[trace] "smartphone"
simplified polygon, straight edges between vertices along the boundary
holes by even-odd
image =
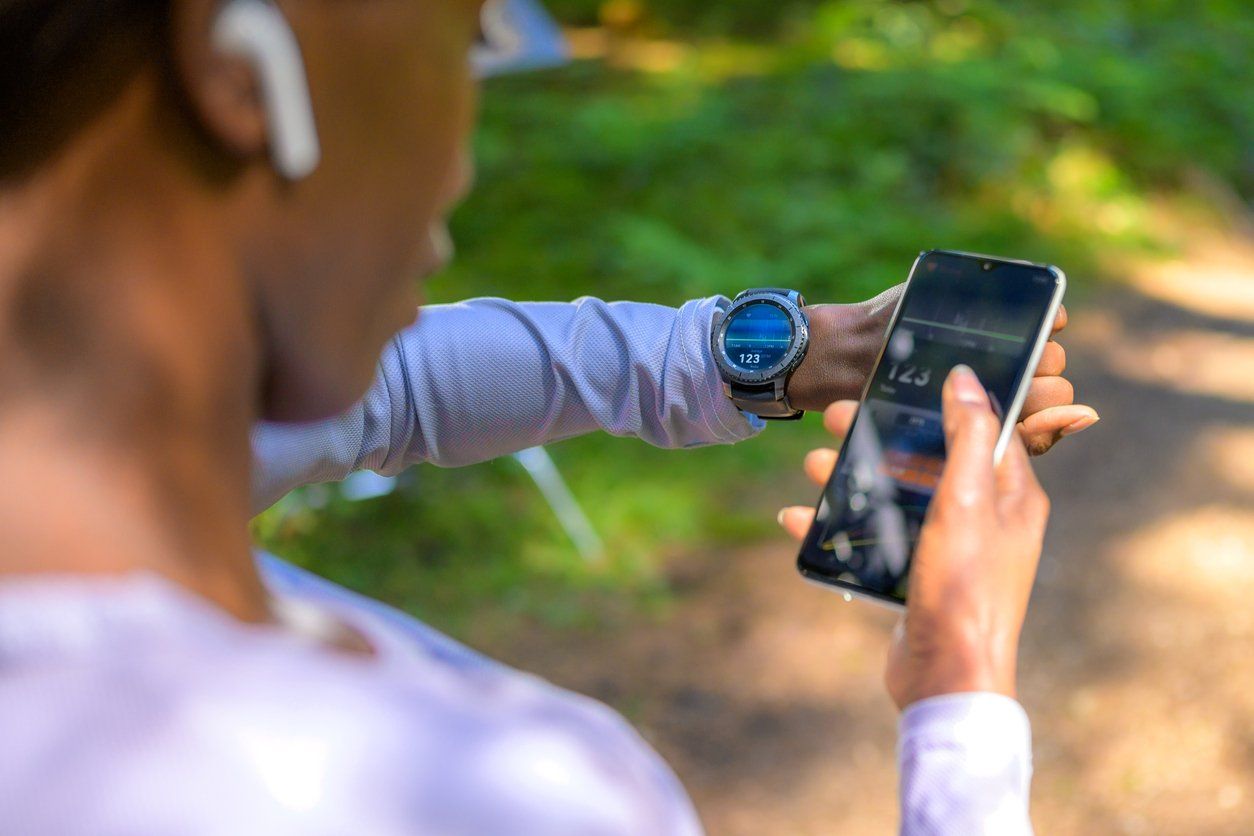
[[[941,413],[941,387],[950,370],[959,363],[972,367],[986,388],[1003,427],[994,455],[999,460],[1012,436],[1035,370],[1052,330],[1066,287],[1065,275],[1056,267],[962,252],[932,250],[917,257],[833,473],[820,498],[814,522],[803,543],[796,566],[805,578],[852,596],[901,609],[905,604],[912,555],[930,502],[945,463],[945,445]]]

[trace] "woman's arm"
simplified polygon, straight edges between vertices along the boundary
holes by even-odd
[[[399,333],[385,349],[374,384],[361,402],[340,417],[304,425],[261,424],[254,432],[254,507],[258,512],[298,485],[341,479],[359,468],[392,474],[422,460],[449,467],[471,463],[596,430],[640,438],[659,447],[678,448],[739,441],[756,433],[763,423],[740,412],[726,397],[709,346],[712,318],[729,300],[713,296],[674,308],[653,304],[582,299],[572,303],[518,303],[490,298],[423,308],[420,321]],[[899,286],[863,303],[807,307],[811,325],[811,351],[787,384],[791,403],[815,411],[836,400],[858,397],[877,354],[899,292]],[[1073,389],[1063,376],[1066,355],[1051,341],[1038,368],[1020,424],[1021,434],[1034,453],[1044,452],[1061,437],[1097,422],[1092,408],[1072,404]],[[1065,311],[1056,324],[1056,332],[1066,325]]]
[[[298,485],[341,479],[359,468],[393,474],[418,461],[456,467],[596,430],[640,438],[659,447],[677,448],[738,441],[756,433],[762,422],[744,416],[724,395],[709,347],[712,317],[728,300],[715,297],[686,303],[678,309],[652,304],[581,299],[571,303],[519,303],[490,298],[423,308],[418,322],[396,335],[384,352],[374,384],[362,401],[340,417],[310,424],[262,424],[254,431],[254,505],[259,511]]]

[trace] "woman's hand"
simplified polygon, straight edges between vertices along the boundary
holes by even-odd
[[[990,691],[1015,697],[1017,647],[1037,566],[1050,505],[1033,473],[1022,441],[1012,440],[999,466],[993,467],[993,455],[1000,428],[983,387],[971,370],[960,366],[951,372],[942,390],[947,461],[921,533],[911,569],[907,613],[897,627],[889,656],[885,682],[899,709],[926,697],[955,692]],[[835,450],[820,449],[806,456],[806,472],[816,483],[825,484],[836,462]],[[815,514],[812,508],[792,507],[780,512],[780,522],[795,539],[803,538]],[[824,415],[828,430],[843,436],[849,429],[857,404],[846,400],[832,405]]]
[[[870,300],[850,305],[816,305],[805,308],[810,324],[811,343],[806,357],[787,383],[788,400],[797,408],[818,411],[839,400],[859,398],[879,354],[891,317],[905,286],[900,284]],[[1074,388],[1065,377],[1066,355],[1060,343],[1052,339],[1046,346],[1028,393],[1019,424],[1020,433],[1031,455],[1043,454],[1062,438],[1080,432],[1098,422],[1100,416],[1092,407],[1074,403]],[[1061,308],[1053,326],[1055,336],[1067,326],[1066,308]]]

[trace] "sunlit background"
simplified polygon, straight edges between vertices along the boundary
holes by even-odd
[[[1254,813],[1254,335],[1254,13],[1246,2],[1155,0],[850,2],[552,0],[574,60],[565,66],[485,82],[476,192],[455,217],[458,262],[429,286],[432,302],[486,295],[549,300],[591,295],[669,304],[758,285],[799,287],[813,301],[857,301],[902,280],[917,251],[938,246],[1056,263],[1068,271],[1073,324],[1065,340],[1079,396],[1105,419],[1039,464],[1056,508],[1022,658],[1022,697],[1035,721],[1034,820],[1043,833],[1241,833]],[[825,440],[814,417],[734,447],[667,453],[632,440],[588,436],[547,448],[604,551],[578,547],[520,461],[510,458],[462,469],[415,468],[388,495],[360,500],[361,488],[307,488],[257,520],[261,544],[348,585],[399,605],[474,646],[608,701],[634,721],[677,767],[713,834],[889,833],[894,825],[893,712],[878,683],[890,618],[799,582],[791,548],[774,529],[775,509],[815,498],[798,473],[802,453]]]

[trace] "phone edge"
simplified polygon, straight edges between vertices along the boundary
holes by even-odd
[[[798,564],[798,571],[804,581],[824,589],[829,592],[843,596],[847,595],[890,610],[903,614],[906,610],[906,604],[894,598],[878,595],[865,590],[846,585],[839,581],[820,580]]]
[[[1032,354],[1025,368],[1025,373],[1005,414],[1004,424],[994,454],[994,465],[999,465],[1019,423],[1018,418],[1021,413],[1037,369],[1050,336],[1067,287],[1067,280],[1064,272],[1055,266],[1049,265],[1033,264],[1032,266],[1044,269],[1055,277],[1057,281],[1052,298],[1041,328],[1037,335]]]

